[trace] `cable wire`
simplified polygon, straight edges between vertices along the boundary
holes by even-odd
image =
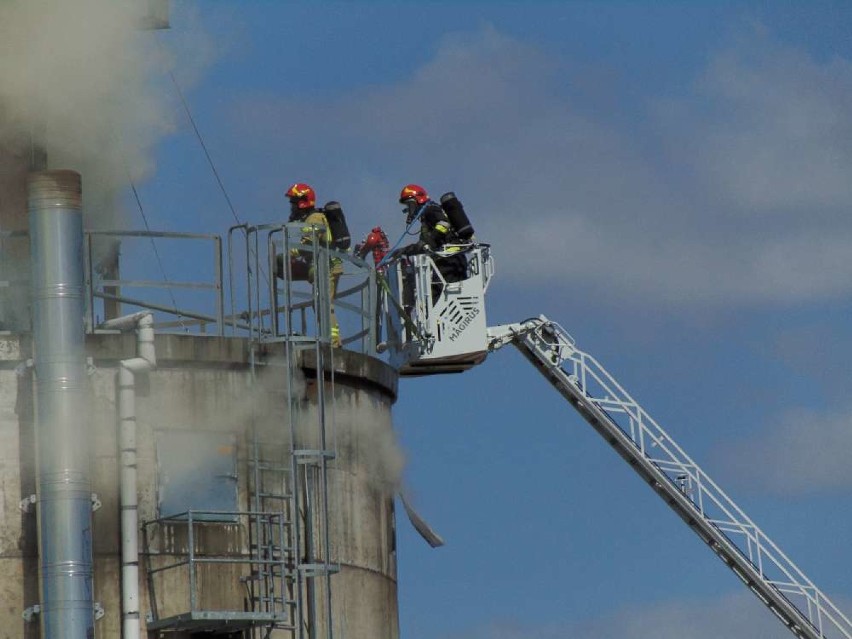
[[[230,210],[237,224],[243,224],[237,213],[223,182],[204,141],[199,129],[191,112],[189,106],[173,72],[169,71],[170,77],[193,129],[207,160],[210,167]]]
[[[176,300],[171,286],[165,271],[156,243],[152,235],[150,239],[153,251],[168,292],[171,299],[175,315],[177,316],[181,326],[185,332],[189,332],[187,327],[183,320],[183,316],[178,309]],[[151,229],[135,184],[129,172],[129,168],[125,161],[125,167],[134,198],[146,229],[151,234]]]
[[[219,187],[225,199],[229,209],[234,219],[239,226],[244,224],[237,213],[235,208],[205,142],[193,116],[188,103],[173,72],[170,70],[169,75],[172,82],[178,95],[184,110],[197,138]],[[261,263],[259,267],[260,274],[267,283],[269,280]],[[251,257],[255,251],[249,246],[249,253]]]
[[[386,264],[392,258],[394,253],[400,244],[407,235],[414,235],[409,231],[415,223],[420,217],[422,213],[425,209],[425,205],[420,207],[420,208],[416,214],[408,224],[394,245],[385,255],[376,266],[376,269],[378,269]]]

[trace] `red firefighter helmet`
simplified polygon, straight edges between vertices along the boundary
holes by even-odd
[[[399,201],[400,203],[404,203],[408,200],[413,199],[419,204],[425,203],[429,198],[427,191],[421,186],[414,184],[407,184],[401,191]]]
[[[313,208],[316,203],[316,195],[314,189],[309,185],[305,183],[294,183],[287,191],[285,195],[289,198],[291,202],[296,201],[298,209]]]

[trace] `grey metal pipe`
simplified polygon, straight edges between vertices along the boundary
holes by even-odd
[[[86,375],[82,203],[81,177],[77,172],[61,170],[33,173],[28,178],[28,201],[32,270],[32,292],[34,363],[37,383],[36,394],[37,417],[36,436],[38,464],[37,479],[42,635],[45,639],[80,639],[94,636],[92,528],[91,488],[89,475],[88,422],[85,394]]]

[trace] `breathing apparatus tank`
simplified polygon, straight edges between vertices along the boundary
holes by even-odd
[[[333,248],[344,251],[349,248],[351,241],[350,232],[340,203],[335,201],[329,201],[322,210],[328,222],[333,242],[332,241]]]
[[[440,204],[461,241],[470,241],[474,234],[474,230],[465,212],[462,204],[453,192],[448,192],[441,196],[440,200]]]

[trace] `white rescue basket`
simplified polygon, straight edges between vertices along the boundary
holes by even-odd
[[[389,286],[385,296],[387,344],[391,364],[404,376],[408,376],[462,372],[484,361],[488,351],[485,293],[494,271],[489,245],[465,245],[456,253],[424,254],[400,258],[389,263],[386,275]],[[466,277],[460,281],[447,282],[436,265],[435,259],[461,256],[466,260]]]

